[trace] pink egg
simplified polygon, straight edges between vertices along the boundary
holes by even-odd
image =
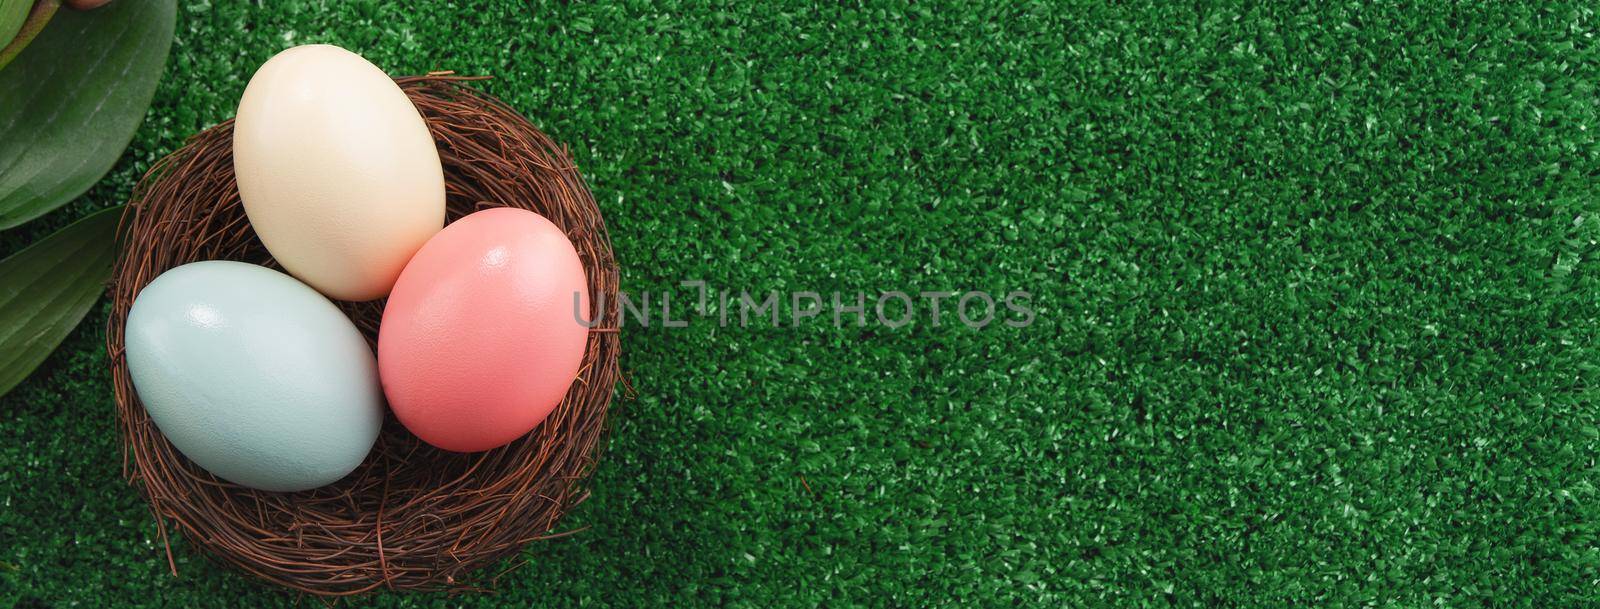
[[[556,408],[575,379],[587,342],[588,297],[585,273],[573,245],[558,227],[534,212],[512,208],[497,208],[476,212],[451,223],[424,244],[402,271],[385,306],[378,340],[378,364],[384,392],[398,419],[412,432],[433,446],[457,452],[483,451],[505,445],[531,431]]]

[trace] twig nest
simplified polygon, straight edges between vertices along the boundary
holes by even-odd
[[[355,471],[332,485],[294,493],[261,492],[220,480],[184,458],[160,432],[135,394],[124,356],[124,326],[135,295],[163,271],[198,260],[236,260],[280,269],[251,229],[240,201],[233,168],[231,120],[206,130],[154,166],[136,188],[123,221],[126,237],[109,292],[114,302],[106,333],[125,454],[125,475],[148,499],[164,539],[169,525],[214,558],[276,584],[319,595],[351,595],[383,587],[400,589],[461,587],[474,580],[467,573],[538,539],[564,535],[555,528],[560,518],[587,496],[586,482],[604,445],[606,414],[618,373],[619,341],[616,312],[618,271],[600,210],[566,151],[505,104],[463,84],[463,78],[433,75],[396,79],[428,123],[444,169],[449,220],[495,206],[536,211],[565,233],[577,251],[591,299],[588,320],[599,320],[588,333],[578,376],[553,412],[533,431],[504,447],[481,453],[452,453],[427,445],[387,414],[374,449]],[[371,345],[376,339],[383,301],[340,305]]]

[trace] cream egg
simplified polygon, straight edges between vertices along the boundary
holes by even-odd
[[[285,50],[263,64],[250,80],[241,100],[233,130],[233,157],[239,193],[251,225],[267,249],[288,272],[329,297],[353,302],[385,297],[412,255],[445,224],[445,186],[438,151],[426,123],[404,92],[383,71],[353,52],[332,45],[306,45]]]

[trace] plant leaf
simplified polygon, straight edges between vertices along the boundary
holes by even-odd
[[[0,261],[0,396],[7,392],[30,374],[78,324],[98,298],[110,275],[116,251],[114,243],[122,205],[92,214]]]
[[[0,229],[10,228],[49,211],[81,195],[113,166],[132,138],[151,101],[170,48],[175,24],[175,0],[125,0],[91,11],[60,11],[38,37],[9,65],[0,70],[0,154]]]
[[[60,5],[58,0],[40,0],[36,3],[29,0],[0,0],[0,42],[5,43],[0,48],[0,68],[4,68],[13,59],[31,42],[51,19]]]
[[[32,9],[34,4],[33,0],[0,0],[0,44],[8,44],[17,35]]]

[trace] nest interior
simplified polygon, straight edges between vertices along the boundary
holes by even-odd
[[[227,259],[279,268],[251,230],[239,199],[231,160],[232,120],[210,128],[155,165],[136,188],[122,221],[124,241],[110,288],[113,306],[106,332],[124,449],[124,473],[150,502],[171,564],[170,527],[214,558],[276,584],[318,595],[350,595],[381,588],[413,589],[470,587],[469,571],[512,553],[530,541],[569,534],[555,530],[559,519],[588,495],[586,483],[604,446],[607,411],[618,376],[617,268],[600,210],[566,150],[509,107],[452,76],[431,75],[395,79],[426,120],[438,146],[445,173],[449,221],[485,207],[514,206],[539,212],[565,231],[574,244],[586,269],[596,327],[591,330],[579,376],[560,405],[536,430],[504,448],[462,455],[432,448],[409,433],[389,415],[373,450],[358,469],[333,485],[296,493],[264,493],[222,481],[184,459],[157,429],[138,400],[122,356],[123,323],[138,291],[166,269],[194,261]],[[383,302],[339,304],[374,344]]]

